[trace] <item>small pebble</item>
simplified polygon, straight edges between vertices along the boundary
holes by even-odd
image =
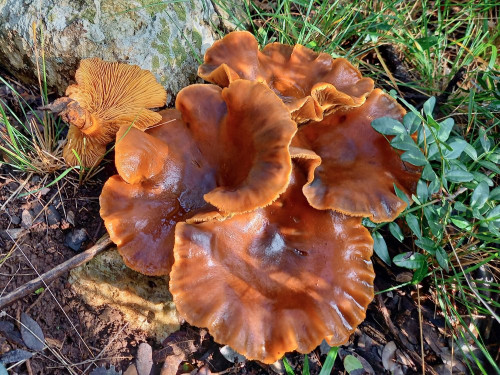
[[[86,241],[88,237],[86,231],[83,229],[74,229],[68,233],[67,234],[65,238],[65,245],[69,247],[73,250],[76,251],[80,251],[82,244]]]
[[[67,212],[67,214],[66,219],[68,223],[74,226],[75,224],[75,216],[74,212],[70,210],[70,211]]]
[[[1,236],[6,239],[8,240],[12,239],[14,240],[20,237],[20,236],[25,230],[21,228],[11,228],[13,229],[8,229],[0,232]]]
[[[57,224],[60,222],[61,218],[61,216],[57,209],[52,205],[49,205],[47,208],[46,212],[47,214],[47,219],[49,226],[52,225]]]
[[[139,375],[150,375],[151,370],[153,366],[152,353],[152,347],[147,343],[141,343],[138,349],[136,361],[136,368]]]
[[[12,216],[11,215],[11,220],[12,224],[17,225],[19,225],[21,222],[21,218],[18,216],[14,216],[16,215]]]
[[[30,228],[33,224],[33,217],[30,211],[29,211],[25,209],[25,210],[22,211],[22,225],[26,228]]]

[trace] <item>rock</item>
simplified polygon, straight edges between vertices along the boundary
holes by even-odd
[[[74,229],[72,230],[66,234],[65,239],[65,245],[69,247],[73,250],[75,251],[79,251],[82,245],[87,239],[88,238],[87,233],[84,229]]]
[[[22,226],[25,228],[29,228],[32,226],[33,222],[33,217],[29,210],[24,209],[22,212],[21,219],[22,217]]]
[[[219,14],[222,25],[227,31],[242,30],[246,30],[250,24],[247,9],[248,6],[246,2],[242,1],[223,1],[225,2],[214,1],[213,4],[217,14]]]
[[[86,264],[71,270],[69,281],[74,292],[83,299],[85,303],[96,308],[107,305],[121,312],[131,328],[143,331],[158,342],[162,342],[169,334],[179,329],[179,324],[177,312],[168,288],[168,277],[149,277],[138,273],[125,266],[121,257],[115,249],[100,254]]]
[[[0,236],[5,239],[8,240],[14,240],[18,239],[21,235],[25,233],[25,229],[21,228],[11,228],[13,229],[8,229],[1,231],[0,232]]]
[[[47,216],[47,221],[49,226],[52,225],[57,224],[60,222],[61,218],[61,216],[57,209],[52,205],[49,205],[47,208],[46,212]]]
[[[11,220],[12,224],[17,225],[19,225],[21,222],[21,218],[18,216],[14,216],[16,215],[12,216],[11,215]]]
[[[136,358],[136,368],[139,375],[150,375],[153,366],[152,351],[152,347],[147,343],[141,343],[139,346]]]
[[[196,77],[197,68],[205,51],[213,42],[216,34],[213,25],[219,25],[219,19],[210,1],[196,0],[176,2],[162,2],[135,0],[116,1],[112,0],[46,0],[42,2],[35,0],[5,0],[0,3],[0,65],[15,74],[16,78],[26,82],[37,82],[32,23],[43,26],[46,71],[48,87],[56,89],[62,95],[72,78],[81,58],[98,57],[106,60],[125,62],[138,65],[142,68],[152,71],[169,92],[169,102],[180,89],[193,82]],[[36,47],[40,50],[40,42]]]

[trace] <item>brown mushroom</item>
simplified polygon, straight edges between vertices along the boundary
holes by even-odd
[[[248,358],[271,364],[289,351],[310,352],[326,337],[339,344],[345,343],[358,324],[364,320],[367,306],[373,298],[373,268],[370,260],[373,242],[369,233],[361,224],[361,219],[347,216],[328,210],[316,210],[309,205],[301,190],[306,181],[304,173],[296,166],[288,190],[270,206],[219,221],[210,221],[197,224],[179,223],[176,228],[174,253],[175,260],[170,277],[170,289],[180,315],[191,324],[207,328],[217,342],[227,344]]]
[[[324,115],[331,113],[339,109],[359,106],[364,102],[366,97],[373,89],[373,80],[362,77],[359,71],[343,58],[334,59],[326,53],[317,53],[301,45],[291,46],[278,43],[269,44],[259,51],[257,42],[254,36],[248,32],[231,32],[206,51],[204,59],[204,64],[199,67],[198,74],[204,79],[224,87],[236,79],[256,80],[266,82],[286,104],[290,111],[294,120],[299,124],[312,120],[317,121],[322,119]]]
[[[321,159],[319,166],[313,166],[315,178],[304,186],[304,193],[311,205],[318,209],[331,209],[348,215],[368,217],[375,222],[393,221],[408,205],[395,194],[394,184],[409,197],[414,192],[421,173],[421,169],[401,160],[399,153],[391,147],[385,138],[371,127],[371,123],[374,119],[387,116],[401,121],[405,111],[393,98],[376,89],[370,95],[362,106],[343,111],[337,111],[320,122],[308,124],[300,128],[292,144],[315,152]]]
[[[107,144],[113,140],[119,128],[123,126],[133,126],[142,131],[161,120],[161,115],[148,109],[165,105],[166,99],[166,93],[164,89],[156,80],[152,73],[141,69],[137,66],[103,61],[97,58],[82,60],[75,76],[76,84],[68,87],[66,93],[67,97],[61,98],[55,103],[55,107],[60,106],[60,115],[70,126],[66,144],[63,151],[63,157],[68,164],[73,166],[82,164],[85,168],[96,165],[105,154]]]
[[[105,184],[100,198],[101,214],[112,240],[116,243],[127,265],[140,272],[152,275],[168,274],[173,260],[172,251],[174,240],[173,229],[177,222],[188,220],[196,214],[220,209],[220,215],[249,211],[270,204],[287,188],[291,171],[291,161],[288,147],[297,129],[285,106],[267,86],[260,83],[240,80],[223,89],[213,85],[192,85],[180,91],[176,103],[177,110],[160,111],[163,117],[159,125],[142,132],[134,128],[121,129],[117,136],[116,151],[116,165],[119,175],[111,177]]]

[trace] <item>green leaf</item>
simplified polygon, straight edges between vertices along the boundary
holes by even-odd
[[[420,239],[422,238],[422,235],[420,229],[418,218],[414,215],[410,213],[408,213],[405,218],[408,225],[414,234]]]
[[[418,146],[415,143],[413,139],[409,135],[405,133],[406,134],[400,134],[394,137],[391,141],[391,146],[397,149],[402,150],[412,150],[414,149],[419,150]]]
[[[386,264],[390,266],[391,265],[391,261],[390,257],[388,253],[388,249],[385,241],[381,234],[377,231],[376,231],[372,233],[372,237],[374,241],[374,251]]]
[[[437,45],[439,41],[438,37],[436,36],[427,36],[429,37],[424,37],[415,39],[415,43],[416,42],[420,45],[423,50],[427,50]],[[424,110],[427,114],[428,113],[425,109],[425,103],[424,105]],[[435,98],[431,96],[431,99],[434,99],[434,104],[435,102]],[[434,107],[434,106],[435,105],[431,106]]]
[[[421,282],[427,274],[428,268],[427,262],[423,262],[420,267],[416,269],[413,275],[412,280],[412,284],[417,284]]]
[[[484,160],[480,160],[478,163],[482,166],[498,174],[500,174],[500,169],[497,165],[490,161]]]
[[[430,183],[428,187],[428,191],[430,196],[437,193],[440,189],[441,187],[440,180],[436,179]]]
[[[438,247],[436,251],[436,258],[438,262],[439,265],[447,272],[449,271],[448,262],[448,256],[446,252],[442,247]]]
[[[418,129],[421,123],[421,121],[419,117],[414,113],[410,111],[404,116],[403,120],[403,124],[407,130],[408,134],[414,134]]]
[[[413,149],[411,149],[405,152],[401,155],[401,159],[410,163],[416,166],[423,166],[427,164],[428,162],[424,154],[417,148]]]
[[[347,355],[344,359],[343,363],[345,371],[347,371],[350,375],[352,371],[363,369],[363,366],[359,359],[352,355]]]
[[[393,185],[395,192],[396,196],[402,200],[409,206],[410,206],[410,202],[406,194],[394,184]]]
[[[457,169],[458,170],[452,170],[448,172],[445,174],[445,178],[449,181],[454,183],[467,182],[472,181],[474,178],[473,174],[470,173],[466,171]]]
[[[419,180],[417,184],[417,195],[419,199],[422,203],[425,203],[427,200],[429,196],[428,188],[427,183],[426,184],[423,180]]]
[[[496,225],[500,225],[500,206],[497,206],[491,210],[486,217],[486,219],[491,220]]]
[[[393,258],[393,261],[397,266],[415,270],[423,266],[422,264],[426,263],[426,258],[423,254],[417,253],[408,252],[401,254],[399,254]]]
[[[337,357],[338,349],[338,347],[332,347],[329,352],[321,370],[319,374],[320,375],[329,375],[331,372],[335,361]]]
[[[452,129],[454,125],[454,121],[453,118],[447,118],[439,124],[439,128],[437,136],[440,141],[444,142],[448,139]]]
[[[309,363],[308,356],[306,353],[304,356],[304,362],[302,374],[305,375],[310,375],[310,368]]]
[[[432,116],[436,102],[436,98],[434,97],[430,97],[423,105],[424,113],[429,116],[432,117]]]
[[[404,238],[403,234],[398,224],[394,222],[390,222],[389,225],[389,230],[394,237],[400,242],[401,242],[405,239]]]
[[[455,201],[454,208],[455,210],[461,212],[466,212],[467,210],[467,206],[465,206],[462,202],[458,201],[456,203]]]
[[[446,149],[442,149],[443,157],[446,159],[450,160],[457,159],[462,153],[467,146],[468,144],[465,140],[458,138],[454,138],[448,145],[452,150],[450,151]]]
[[[406,130],[404,126],[398,121],[392,118],[388,117],[382,117],[372,121],[372,127],[378,132],[385,135],[394,135],[405,134]]]
[[[473,146],[468,143],[467,144],[465,148],[464,147],[464,152],[475,161],[476,161],[478,156],[477,153],[476,149]]]
[[[293,369],[286,358],[284,356],[283,358],[283,362],[287,375],[294,375],[294,373]]]
[[[432,167],[430,164],[431,163],[427,163],[424,168],[422,172],[422,178],[428,181],[432,181],[436,179],[437,177],[437,176]]]
[[[491,145],[491,143],[487,135],[486,130],[482,127],[480,127],[479,132],[479,138],[481,145],[483,148],[485,152],[489,152]]]
[[[469,229],[471,228],[471,224],[464,218],[460,216],[452,216],[450,219],[454,225],[461,229]]]
[[[487,202],[489,194],[489,189],[488,184],[484,181],[480,183],[479,183],[475,189],[471,197],[470,202],[471,207],[477,208],[478,209],[482,207]]]
[[[436,251],[436,244],[434,241],[427,237],[422,237],[424,238],[415,241],[415,245],[424,250],[428,252],[429,254],[434,255]]]
[[[500,186],[498,186],[491,191],[489,195],[489,199],[492,201],[495,201],[500,200]]]

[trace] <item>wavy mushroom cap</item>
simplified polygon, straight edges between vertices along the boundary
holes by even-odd
[[[115,242],[127,265],[136,271],[151,275],[168,274],[173,261],[174,227],[178,222],[189,220],[196,214],[214,211],[216,206],[222,211],[221,215],[248,211],[270,204],[287,188],[291,171],[291,162],[288,146],[297,129],[282,102],[265,85],[256,82],[238,81],[223,89],[213,85],[193,85],[182,90],[177,97],[176,105],[178,109],[162,111],[163,118],[159,125],[142,132],[134,128],[120,130],[117,136],[115,163],[119,174],[109,179],[104,186],[100,199],[101,214],[111,238]],[[212,219],[214,215],[208,215],[204,220]]]
[[[161,120],[161,115],[148,109],[165,105],[166,99],[166,91],[156,80],[152,73],[137,66],[114,62],[108,62],[95,58],[82,60],[75,76],[76,84],[68,87],[66,95],[72,100],[60,114],[63,119],[70,124],[71,131],[68,136],[68,140],[64,154],[66,162],[71,165],[78,165],[78,159],[73,156],[72,148],[76,151],[84,150],[88,155],[79,154],[85,168],[94,165],[104,154],[103,147],[112,141],[121,126],[133,126],[143,131]]]
[[[244,31],[229,34],[206,51],[204,59],[204,64],[200,66],[198,72],[199,76],[208,81],[224,87],[236,79],[264,81],[275,91],[286,104],[290,111],[294,120],[298,123],[302,123],[312,120],[316,121],[321,120],[323,116],[342,108],[359,106],[364,102],[366,97],[373,89],[374,83],[370,78],[363,78],[360,72],[346,60],[342,58],[336,59],[325,53],[317,53],[301,45],[291,46],[278,43],[273,43],[266,46],[260,52],[256,39],[251,33]]]
[[[301,190],[306,179],[296,168],[288,190],[272,205],[219,221],[212,221],[195,224],[179,223],[176,228],[174,254],[175,260],[170,277],[170,289],[180,315],[193,325],[207,327],[217,342],[227,344],[248,358],[271,364],[289,351],[311,352],[327,335],[339,344],[345,343],[358,324],[363,321],[367,307],[373,297],[374,271],[370,260],[373,242],[369,233],[361,224],[361,219],[347,216],[329,210],[320,211],[310,207]]]
[[[308,124],[300,128],[292,144],[313,151],[321,158],[320,166],[314,165],[314,179],[304,186],[304,193],[311,205],[318,209],[331,209],[348,215],[368,217],[375,222],[393,221],[408,205],[395,194],[394,184],[409,197],[415,191],[422,169],[401,160],[399,153],[393,149],[385,137],[371,128],[371,123],[374,119],[387,116],[401,121],[405,111],[393,98],[376,89],[370,95],[362,106],[344,111],[339,111],[327,117],[321,122]]]

